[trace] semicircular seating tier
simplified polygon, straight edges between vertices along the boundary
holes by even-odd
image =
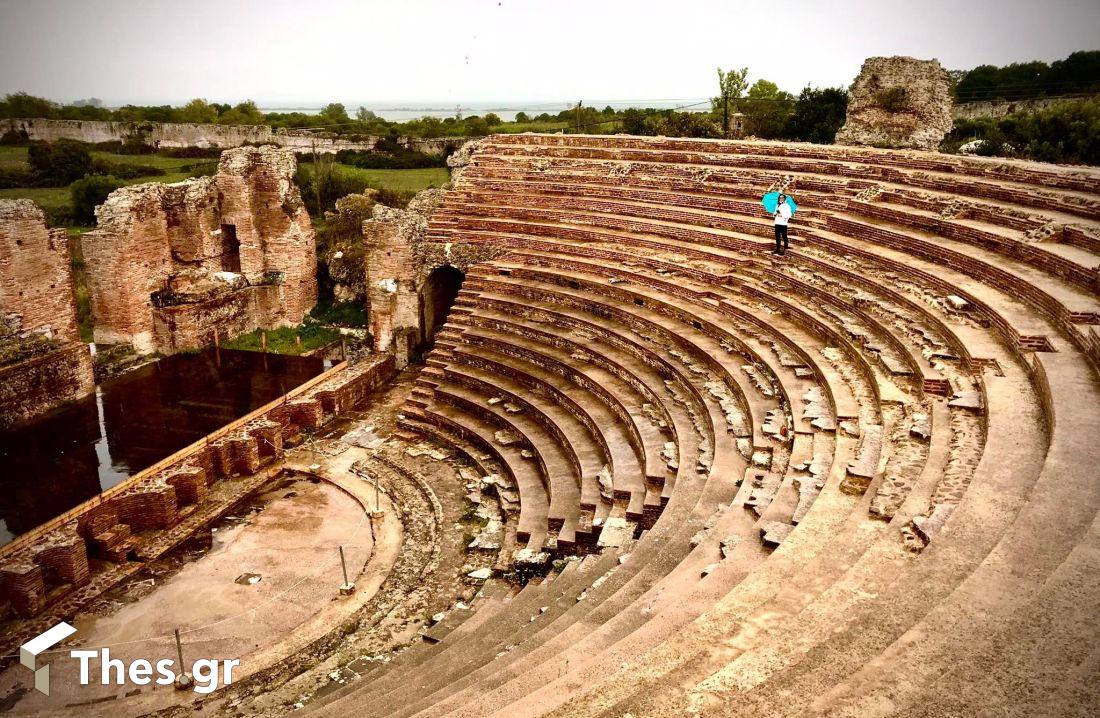
[[[308,706],[331,716],[987,715],[1085,714],[1097,711],[1100,466],[1100,171],[914,152],[796,144],[581,135],[517,135],[486,138],[429,224],[428,241],[505,246],[506,254],[473,266],[402,415],[402,428],[447,443],[502,476],[510,531],[501,570],[548,566],[513,594],[480,597],[443,635],[407,650]],[[758,200],[775,189],[798,198],[789,253],[774,256],[771,221]]]

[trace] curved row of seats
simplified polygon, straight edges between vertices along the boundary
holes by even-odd
[[[1096,570],[1100,404],[1098,373],[1100,172],[908,152],[788,144],[600,136],[518,135],[485,139],[430,222],[428,240],[507,248],[505,255],[472,267],[403,415],[405,428],[482,458],[515,485],[517,541],[497,563],[503,573],[535,577],[505,596],[487,590],[455,626],[309,705],[325,715],[513,716],[1028,714],[1100,711],[1097,691],[1073,686],[1096,662],[1081,634],[1099,626]],[[759,194],[782,186],[799,200],[788,254],[776,257]]]

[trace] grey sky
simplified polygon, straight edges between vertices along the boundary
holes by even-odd
[[[806,85],[849,85],[865,56],[898,54],[938,58],[950,69],[1033,59],[1057,60],[1073,50],[1100,47],[1100,2],[1096,0],[930,0],[926,2],[891,0],[748,2],[737,0],[553,0],[261,0],[0,0],[0,93],[21,90],[63,101],[96,95],[110,104],[180,102],[196,96],[229,103],[250,97],[264,103],[386,100],[489,101],[703,98],[713,93],[716,67],[750,66],[750,79],[765,77],[794,92]]]

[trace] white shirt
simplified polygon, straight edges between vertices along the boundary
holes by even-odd
[[[775,214],[774,223],[777,225],[787,225],[792,215],[792,211],[790,206],[786,201],[777,206]]]

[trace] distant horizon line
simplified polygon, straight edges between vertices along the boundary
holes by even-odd
[[[325,101],[287,100],[272,101],[249,98],[233,101],[212,100],[205,98],[189,98],[185,100],[116,100],[108,101],[94,95],[66,100],[43,98],[60,105],[67,106],[93,99],[100,100],[104,109],[118,109],[127,105],[140,106],[163,106],[182,107],[194,99],[203,99],[212,104],[226,104],[233,105],[252,100],[257,106],[270,110],[294,110],[305,109],[316,110],[334,102],[342,104],[349,110],[363,107],[369,110],[378,109],[393,111],[426,111],[439,112],[457,110],[504,111],[509,112],[572,107],[576,105],[576,100],[531,99],[527,100],[462,100],[454,102],[437,99],[365,100],[346,101],[332,100]],[[645,103],[708,102],[712,97],[690,97],[684,98],[622,99],[600,98],[589,100],[579,99],[583,106],[631,105],[640,107]],[[13,94],[24,90],[11,90],[3,94]]]

